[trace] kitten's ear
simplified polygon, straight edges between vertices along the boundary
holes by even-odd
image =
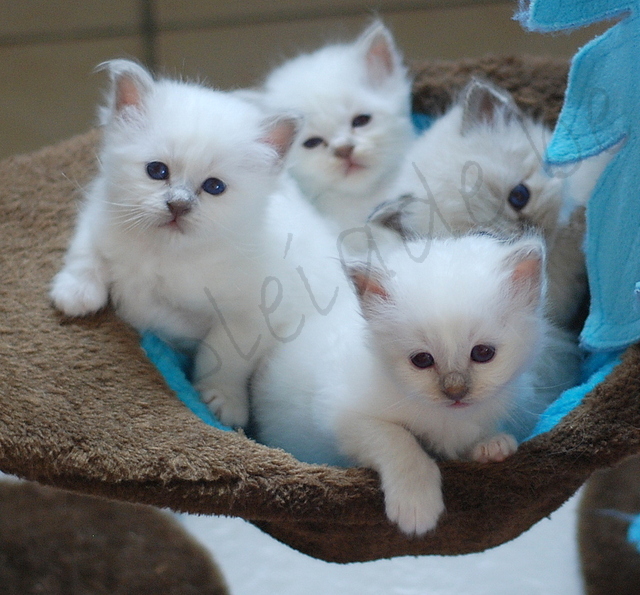
[[[154,81],[150,73],[137,63],[129,60],[118,59],[105,62],[98,66],[97,70],[107,70],[110,76],[111,83],[109,109],[111,116],[122,115],[130,108],[141,110],[148,95],[151,91]]]
[[[401,69],[401,58],[391,33],[380,21],[376,21],[364,31],[358,39],[359,46],[363,49],[368,79],[371,84],[375,87],[381,86],[386,82]]]
[[[264,132],[261,140],[270,146],[276,151],[279,161],[282,161],[288,153],[302,125],[302,118],[291,115],[279,115],[279,116],[268,118],[264,124]]]
[[[402,239],[409,239],[414,235],[405,223],[406,215],[412,204],[416,202],[417,198],[411,194],[405,194],[396,199],[386,201],[380,204],[375,208],[367,219],[367,223],[378,225],[393,231],[399,235]]]
[[[363,314],[368,320],[373,312],[375,306],[381,303],[390,301],[390,296],[383,284],[383,273],[372,267],[359,263],[357,264],[346,264],[346,271],[354,286],[355,291],[360,303]]]
[[[465,134],[474,128],[481,125],[493,124],[500,120],[505,121],[520,117],[520,111],[513,100],[512,96],[505,90],[485,80],[474,78],[464,89],[461,94],[461,101],[463,112],[461,134]]]
[[[545,249],[543,241],[537,238],[526,238],[515,243],[511,246],[511,250],[506,259],[505,263],[510,271],[509,282],[512,295],[517,298],[519,302],[526,306],[537,307],[543,297],[545,288]]]

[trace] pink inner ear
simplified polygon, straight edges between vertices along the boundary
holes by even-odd
[[[541,298],[542,286],[542,260],[535,258],[529,258],[518,263],[514,268],[511,276],[512,290],[516,296],[526,304],[532,306],[539,304]]]
[[[366,55],[368,71],[371,78],[374,83],[381,83],[392,74],[394,67],[394,60],[388,39],[382,34],[377,34],[373,40],[368,50]]]
[[[351,277],[355,285],[358,294],[361,298],[367,294],[372,295],[376,295],[385,300],[389,300],[389,294],[380,282],[368,271],[352,271]]]
[[[116,85],[116,103],[115,107],[118,112],[129,106],[140,106],[142,102],[141,92],[135,81],[129,76],[124,75],[118,79]]]
[[[541,261],[538,259],[529,259],[520,262],[515,267],[512,274],[512,280],[517,284],[526,281],[537,282],[541,274]]]
[[[278,121],[274,124],[263,139],[264,142],[272,146],[276,151],[280,157],[284,157],[290,148],[295,138],[298,128],[298,121],[292,118],[285,118]]]

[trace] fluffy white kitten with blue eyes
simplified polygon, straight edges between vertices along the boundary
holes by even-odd
[[[272,108],[294,110],[304,116],[302,128],[290,154],[290,170],[308,199],[333,222],[338,233],[363,227],[372,209],[387,196],[387,191],[394,180],[413,134],[410,112],[411,82],[390,32],[381,22],[374,22],[352,43],[328,45],[312,53],[300,55],[277,68],[267,77],[263,89],[263,100]],[[362,234],[355,232],[346,238],[347,245],[362,243]]]
[[[196,381],[204,399],[225,424],[244,425],[248,418],[247,382],[258,360],[277,342],[289,340],[302,330],[306,316],[329,305],[340,284],[346,285],[341,268],[332,256],[336,249],[329,231],[323,236],[323,222],[282,173],[285,156],[298,132],[299,120],[287,116],[267,117],[257,107],[233,95],[182,82],[155,79],[142,67],[130,61],[114,60],[104,66],[112,77],[107,106],[101,112],[104,136],[99,158],[99,172],[88,190],[63,267],[52,282],[51,297],[56,307],[69,316],[84,316],[105,307],[110,298],[118,314],[137,329],[153,331],[181,348],[196,348]]]
[[[506,234],[519,233],[524,229],[535,228],[544,235],[548,250],[549,306],[548,315],[562,327],[570,327],[587,292],[584,256],[581,248],[584,230],[584,208],[579,206],[571,213],[575,206],[565,195],[567,181],[564,171],[549,172],[543,164],[545,149],[551,135],[550,129],[521,113],[508,92],[482,80],[472,80],[462,92],[458,101],[415,142],[407,155],[399,178],[389,198],[394,199],[382,206],[373,217],[374,221],[383,223],[408,235],[449,236],[476,228],[495,230]],[[588,166],[577,168],[569,182],[578,186],[581,177],[594,184]]]
[[[544,342],[545,324],[542,316],[544,285],[544,248],[541,241],[530,236],[506,243],[484,234],[463,237],[410,242],[386,254],[387,271],[357,264],[348,267],[359,297],[341,301],[325,319],[315,318],[308,334],[291,344],[280,346],[257,371],[252,388],[254,421],[258,439],[272,446],[281,447],[307,462],[367,466],[379,472],[388,516],[406,534],[422,534],[434,527],[444,507],[441,491],[439,468],[430,454],[444,459],[468,459],[482,462],[501,461],[517,450],[515,438],[498,427],[533,390],[532,370]]]

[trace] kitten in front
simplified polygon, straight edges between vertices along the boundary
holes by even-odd
[[[444,508],[437,458],[472,460],[482,462],[500,461],[517,451],[516,439],[500,427],[534,390],[533,366],[544,344],[546,324],[542,315],[545,280],[543,243],[533,236],[505,242],[482,234],[457,238],[414,241],[387,254],[385,270],[354,262],[347,267],[355,289],[351,302],[343,299],[326,318],[312,320],[307,334],[291,344],[281,345],[259,368],[252,387],[254,421],[258,439],[271,446],[281,447],[307,462],[371,467],[379,473],[388,516],[404,533],[420,535],[434,528]]]

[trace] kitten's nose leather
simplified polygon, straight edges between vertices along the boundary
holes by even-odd
[[[348,159],[352,154],[354,149],[354,145],[348,144],[346,145],[342,145],[334,149],[334,155],[340,158],[344,159]]]
[[[192,205],[191,201],[187,200],[175,200],[167,202],[167,207],[172,215],[177,218],[186,214],[191,211]]]
[[[447,397],[454,401],[460,401],[468,394],[469,390],[468,381],[462,373],[458,372],[450,372],[443,377],[441,381],[441,386],[442,390]]]

